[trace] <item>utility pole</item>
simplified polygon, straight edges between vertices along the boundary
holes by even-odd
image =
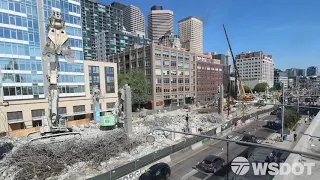
[[[299,109],[300,101],[300,77],[298,81],[297,94],[298,95],[297,102],[297,113],[301,112],[300,111]]]
[[[281,117],[282,121],[282,126],[281,133],[281,137],[283,140],[283,136],[284,124],[285,119],[284,118],[285,108],[285,104],[284,89],[284,83],[281,83],[282,87],[282,119]]]
[[[229,162],[229,141],[227,141],[227,165]],[[228,180],[228,175],[229,173],[227,171],[227,180]]]

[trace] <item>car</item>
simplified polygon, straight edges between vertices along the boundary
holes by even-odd
[[[198,163],[196,167],[198,169],[207,173],[214,173],[218,171],[220,169],[225,165],[225,160],[222,158],[218,156],[212,155],[208,155],[203,161]]]
[[[168,164],[161,162],[162,163],[158,163],[152,166],[144,173],[139,177],[139,180],[167,180],[169,179],[171,174],[171,170]]]
[[[277,115],[278,110],[276,109],[274,110],[269,114],[272,115]]]
[[[240,141],[253,143],[257,143],[257,138],[253,135],[245,134],[247,135],[244,135]],[[242,145],[242,143],[238,143],[238,142],[236,143]]]

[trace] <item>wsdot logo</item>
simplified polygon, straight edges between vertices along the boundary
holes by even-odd
[[[231,164],[231,168],[234,173],[238,175],[242,175],[246,174],[249,171],[250,167],[249,161],[246,158],[242,157],[238,157],[234,159]]]
[[[251,163],[252,168],[254,176],[255,175],[264,175],[269,174],[274,176],[275,175],[288,175],[292,173],[293,174],[299,176],[297,175],[301,175],[305,172],[305,168],[306,166],[307,175],[311,175],[312,173],[312,167],[315,166],[315,163],[293,163],[292,165],[288,163],[277,163],[273,162],[269,163],[257,162],[259,163]],[[246,158],[242,157],[238,157],[233,160],[231,164],[231,168],[234,173],[238,175],[245,175],[250,169],[250,164],[248,160]]]

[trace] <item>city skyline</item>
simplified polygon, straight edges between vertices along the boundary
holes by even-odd
[[[225,23],[234,53],[238,54],[245,51],[264,51],[265,53],[273,55],[276,67],[284,70],[288,68],[288,64],[294,63],[296,67],[305,69],[310,66],[320,66],[315,62],[319,62],[315,55],[306,58],[305,54],[316,54],[320,49],[317,45],[317,39],[316,34],[320,29],[320,25],[314,25],[319,14],[315,8],[319,6],[320,2],[312,0],[307,3],[285,0],[281,2],[273,0],[266,2],[260,2],[249,0],[244,2],[218,1],[214,0],[196,4],[192,1],[188,2],[176,1],[165,1],[155,0],[146,2],[141,0],[134,1],[130,0],[120,0],[118,2],[128,5],[132,4],[140,8],[146,19],[148,13],[153,5],[159,5],[164,7],[164,9],[172,10],[174,14],[174,34],[178,34],[178,21],[189,16],[196,16],[203,20],[203,42],[204,52],[210,52],[225,53],[228,48],[221,24]],[[262,5],[267,11],[273,13],[259,13]],[[97,1],[108,4],[114,1],[101,0]],[[238,10],[241,6],[241,11],[246,13],[239,14]],[[180,7],[183,2],[183,8]],[[277,46],[273,45],[277,42]]]

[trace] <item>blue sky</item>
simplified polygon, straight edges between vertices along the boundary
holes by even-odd
[[[175,29],[174,30],[176,35],[178,33],[177,22],[182,19],[188,16],[196,16],[202,19],[204,23],[204,52],[212,51],[210,52],[224,53],[228,50],[228,46],[225,37],[222,26],[224,22],[235,55],[244,51],[257,51],[262,50],[266,54],[272,54],[276,68],[284,69],[289,68],[306,68],[312,65],[320,67],[320,0],[196,0],[118,0],[118,2],[128,5],[131,4],[140,7],[146,19],[152,5],[161,5],[166,9],[172,10],[174,13]],[[97,0],[110,5],[113,0]]]

